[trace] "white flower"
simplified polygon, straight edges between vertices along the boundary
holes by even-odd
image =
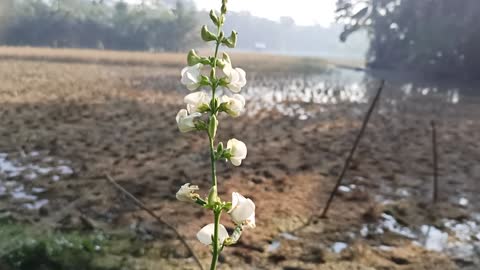
[[[201,77],[201,70],[203,66],[200,62],[197,64],[192,66],[188,66],[184,68],[181,72],[181,83],[185,85],[190,91],[196,90],[200,85]]]
[[[246,74],[244,70],[240,68],[233,68],[231,64],[227,62],[224,66],[223,68],[223,72],[226,76],[228,84],[225,86],[233,92],[237,93],[241,91],[241,88],[245,86],[246,84]]]
[[[202,244],[207,245],[211,245],[212,243],[212,237],[214,234],[214,226],[216,226],[212,223],[203,227],[197,234],[197,238]],[[225,227],[221,224],[219,224],[218,230],[218,234],[219,242],[222,243],[229,237],[229,235]]]
[[[240,225],[244,225],[250,228],[255,228],[256,224],[255,223],[255,205],[251,199],[248,199],[236,192],[232,192],[232,207],[229,213],[236,224]]]
[[[236,94],[235,93],[232,97],[225,95],[221,98],[220,102],[222,103],[226,103],[225,108],[225,112],[232,116],[233,117],[237,117],[244,111],[245,107],[245,99],[242,95]]]
[[[178,112],[178,113],[176,117],[176,121],[179,129],[183,133],[191,131],[196,130],[195,126],[194,119],[201,116],[201,113],[196,112],[189,115],[187,110],[183,109]]]
[[[187,105],[187,109],[189,113],[200,112],[204,112],[206,108],[208,108],[209,104],[211,100],[211,95],[207,93],[204,91],[198,91],[185,96],[184,101]]]
[[[195,201],[196,199],[199,195],[194,192],[200,189],[199,188],[199,187],[195,185],[190,185],[190,183],[185,183],[187,184],[182,185],[178,192],[176,193],[176,197],[179,201],[188,202]]]
[[[243,159],[245,159],[247,155],[247,148],[245,144],[245,143],[234,138],[230,139],[227,143],[227,149],[229,150],[231,155],[230,158],[231,163],[236,166],[240,166]]]

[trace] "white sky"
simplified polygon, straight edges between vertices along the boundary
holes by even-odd
[[[228,5],[229,9],[235,11],[247,11],[256,16],[263,17],[274,20],[278,20],[281,16],[289,16],[293,18],[298,25],[306,25],[319,24],[323,26],[328,26],[334,19],[335,4],[337,0],[229,0]],[[220,0],[194,0],[197,4],[198,8],[207,10],[214,9],[218,10],[221,2]]]

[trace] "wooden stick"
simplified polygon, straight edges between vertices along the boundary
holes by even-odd
[[[438,200],[438,160],[437,147],[436,128],[435,121],[433,120],[431,121],[432,135],[432,146],[433,166],[433,203],[435,204]]]
[[[378,89],[376,95],[371,104],[366,114],[360,131],[357,136],[346,160],[345,161],[342,171],[338,178],[335,186],[331,193],[324,209],[320,217],[322,218],[326,218],[330,205],[334,198],[349,167],[357,147],[363,135],[375,106],[379,99],[385,84],[385,80],[382,80]]]
[[[191,247],[188,243],[183,237],[176,229],[176,228],[165,221],[157,215],[142,202],[133,195],[126,190],[120,185],[107,173],[106,177],[108,181],[112,184],[120,191],[135,203],[139,207],[145,211],[149,214],[160,223],[165,225],[175,233],[178,238],[187,249],[190,254],[194,259],[200,270],[204,270],[203,266]]]

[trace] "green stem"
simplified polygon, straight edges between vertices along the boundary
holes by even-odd
[[[224,243],[219,243],[219,230],[220,218],[222,209],[214,209],[214,232],[212,246],[213,244],[213,253],[210,270],[216,270],[217,265],[219,256],[221,251],[219,246]],[[210,152],[211,162],[212,184],[213,187],[217,187],[216,166],[214,142],[215,138],[210,134],[208,134],[209,138]],[[212,67],[215,70],[217,66],[217,60],[219,48],[221,44],[221,39],[217,38],[214,56],[214,61]],[[218,84],[216,76],[213,77],[215,78],[211,78],[211,81],[214,82],[212,86],[212,97],[211,104],[214,104],[215,94],[216,89]],[[221,34],[221,26],[218,26],[217,33],[217,37]],[[216,108],[212,108],[211,115],[216,115]]]
[[[217,186],[216,169],[215,158],[214,139],[209,135],[210,152],[211,164],[212,183],[212,186]]]
[[[213,252],[212,263],[210,267],[210,270],[216,270],[217,268],[218,257],[220,256],[220,245],[224,243],[219,243],[218,238],[218,229],[220,222],[220,216],[222,215],[222,211],[214,211],[215,217],[215,226],[213,234],[213,241],[214,239],[213,246]]]
[[[216,268],[218,260],[220,253],[220,245],[224,243],[219,243],[218,234],[218,230],[220,221],[221,211],[214,211],[215,219],[214,228],[213,247],[213,253],[210,270],[216,270]]]

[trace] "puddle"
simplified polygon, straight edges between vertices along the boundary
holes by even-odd
[[[274,252],[280,248],[281,244],[282,243],[278,240],[273,240],[271,244],[270,243],[268,247],[267,248],[267,252]]]
[[[70,163],[64,160],[57,160],[56,163],[54,158],[50,157],[45,158],[43,161],[39,161],[36,159],[31,160],[28,157],[33,155],[31,154],[26,155],[27,157],[16,157],[14,154],[0,153],[0,175],[4,175],[8,178],[14,178],[21,175],[28,180],[33,180],[37,179],[41,175],[46,175],[53,171],[55,171],[63,175],[70,175],[74,173],[73,169],[65,164]],[[41,154],[38,152],[32,152],[34,157],[37,157]],[[10,159],[9,156],[13,156]],[[0,182],[2,179],[0,177]]]
[[[463,197],[459,199],[458,204],[461,206],[467,206],[469,203],[468,199]]]
[[[394,247],[386,245],[381,245],[377,247],[379,250],[384,251],[391,251],[395,248]]]
[[[285,239],[288,240],[296,241],[301,239],[300,238],[292,234],[284,232],[285,233],[281,233],[280,236]]]
[[[49,203],[49,200],[47,199],[43,199],[36,201],[32,203],[27,203],[23,205],[26,208],[30,210],[37,210],[41,208]]]
[[[424,237],[424,243],[415,242],[416,244],[420,244],[426,248],[426,249],[445,253],[450,256],[456,259],[460,259],[464,261],[479,262],[480,254],[480,244],[478,236],[480,236],[480,227],[475,221],[467,221],[463,223],[453,220],[445,220],[444,223],[446,230],[442,231],[437,228],[430,226],[422,226],[421,231]]]
[[[50,202],[46,199],[39,198],[39,195],[47,191],[45,187],[50,182],[55,182],[60,181],[62,177],[71,176],[74,172],[72,168],[67,165],[71,163],[65,160],[59,159],[49,156],[43,157],[41,152],[33,151],[35,152],[15,154],[0,153],[0,198],[4,199],[9,199],[14,203],[22,203],[23,208],[36,211]],[[54,174],[50,176],[54,171]]]
[[[468,261],[480,261],[480,224],[474,220],[469,220],[461,222],[454,220],[443,220],[444,229],[429,225],[423,225],[418,228],[411,229],[400,225],[393,216],[383,214],[378,224],[370,225],[364,224],[360,230],[360,235],[365,238],[370,234],[382,235],[387,230],[410,239],[412,239],[412,243],[423,247],[428,250],[439,252],[443,252],[453,258]],[[377,248],[387,251],[393,247],[383,247],[381,246]]]
[[[296,74],[272,75],[264,76],[261,74],[252,74],[248,83],[243,93],[248,102],[248,115],[255,115],[262,110],[274,110],[279,112],[286,116],[295,117],[301,120],[305,120],[313,117],[323,110],[317,111],[310,111],[303,108],[300,104],[331,105],[342,103],[365,103],[368,101],[367,88],[363,82],[364,74],[360,72],[332,70],[333,71],[317,74]]]
[[[448,243],[448,239],[449,237],[448,233],[442,231],[433,226],[423,225],[422,225],[420,230],[423,235],[424,235],[424,239],[422,243],[416,242],[416,243],[421,245],[427,249],[430,250],[434,251],[441,252],[444,250]]]
[[[416,236],[415,234],[410,228],[400,225],[393,216],[383,213],[381,217],[382,218],[379,229],[380,229],[379,232],[382,233],[386,230],[390,231],[390,232],[398,234],[403,236],[407,238],[415,238]]]
[[[348,186],[344,185],[339,186],[338,190],[341,192],[346,193],[352,192],[353,190],[357,188],[358,187],[354,184],[352,184]]]
[[[282,232],[284,233],[280,233],[278,238],[273,240],[269,245],[267,248],[267,252],[273,252],[279,249],[281,245],[281,239],[283,239],[291,241],[296,241],[300,240],[300,238],[292,234],[287,232]]]
[[[331,248],[333,252],[338,254],[339,253],[340,253],[349,246],[347,245],[349,244],[342,242],[334,242],[336,243],[332,244]]]

